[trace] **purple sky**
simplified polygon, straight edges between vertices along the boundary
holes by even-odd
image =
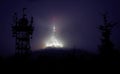
[[[14,49],[15,42],[15,38],[12,37],[11,26],[12,22],[13,24],[12,17],[13,13],[16,12],[18,13],[21,18],[22,12],[22,8],[26,7],[27,8],[26,12],[28,17],[33,16],[34,18],[34,22],[35,30],[33,36],[32,43],[31,41],[32,50],[36,50],[41,48],[41,46],[45,39],[45,37],[49,36],[51,25],[53,22],[51,21],[53,17],[56,17],[57,21],[56,26],[58,30],[58,33],[65,43],[66,45],[66,47],[70,47],[71,49],[74,45],[77,48],[79,48],[93,52],[95,52],[98,50],[97,47],[100,43],[100,34],[98,28],[97,30],[98,25],[104,24],[103,23],[101,13],[108,11],[110,16],[109,19],[110,21],[119,22],[120,20],[120,0],[76,0],[0,0],[0,35],[1,33],[0,40],[0,54],[9,54],[14,53],[15,47]],[[112,39],[115,44],[115,47],[118,48],[120,47],[120,38],[119,40],[120,36],[119,31],[120,33],[120,27],[115,27],[113,32]]]

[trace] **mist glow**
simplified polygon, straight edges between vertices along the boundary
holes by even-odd
[[[56,28],[54,24],[53,28],[53,32],[51,36],[45,43],[45,48],[51,47],[60,48],[64,47],[63,42],[62,44],[61,40],[59,40],[56,36]]]

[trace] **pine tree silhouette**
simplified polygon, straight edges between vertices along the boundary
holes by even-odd
[[[104,24],[103,25],[99,25],[99,29],[101,32],[102,37],[101,40],[101,45],[99,46],[100,54],[104,56],[107,56],[105,55],[109,56],[113,53],[114,47],[114,45],[110,38],[110,37],[112,33],[112,31],[113,27],[118,23],[113,23],[108,21],[108,18],[107,13],[105,13],[102,15],[103,17]]]

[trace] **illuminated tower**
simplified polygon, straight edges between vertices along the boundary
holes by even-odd
[[[30,50],[31,46],[30,48],[30,40],[32,37],[31,36],[33,33],[33,25],[32,27],[33,23],[33,18],[32,16],[30,22],[27,18],[25,13],[24,12],[25,8],[23,8],[23,14],[22,18],[18,19],[17,14],[15,13],[13,18],[14,20],[14,24],[13,22],[12,29],[13,37],[17,38],[16,39],[16,54],[19,55],[28,54]]]
[[[52,35],[51,36],[47,41],[45,45],[45,47],[60,48],[64,47],[63,46],[63,43],[59,40],[57,39],[56,32],[56,27],[57,26],[53,25],[52,30]]]

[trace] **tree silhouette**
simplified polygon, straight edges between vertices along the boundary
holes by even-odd
[[[113,27],[118,23],[113,23],[108,21],[108,18],[107,13],[105,13],[102,15],[104,24],[103,25],[99,25],[99,29],[101,32],[102,37],[101,40],[101,45],[99,46],[100,54],[104,55],[102,56],[108,55],[109,56],[113,53],[114,47],[114,45],[110,38],[112,31]]]

